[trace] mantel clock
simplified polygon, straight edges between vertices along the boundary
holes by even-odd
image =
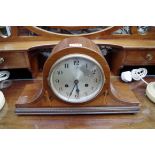
[[[99,48],[95,43],[88,39],[83,37],[72,37],[65,39],[55,46],[46,62],[45,62],[43,70],[43,85],[42,89],[36,98],[32,100],[29,99],[25,100],[19,99],[16,105],[16,113],[20,115],[34,115],[32,114],[41,115],[48,115],[71,114],[101,114],[124,113],[136,113],[139,109],[139,102],[134,95],[128,86],[128,85],[121,83],[118,79],[114,79],[109,75],[111,75],[108,63],[102,54]],[[24,90],[21,96],[26,96],[25,94],[30,91],[36,86],[32,85],[27,85]]]

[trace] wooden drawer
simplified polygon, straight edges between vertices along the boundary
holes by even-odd
[[[127,65],[152,65],[154,64],[155,66],[155,50],[147,50],[149,49],[145,50],[141,50],[139,49],[137,50],[127,50],[125,55],[124,64]]]
[[[10,69],[25,68],[30,68],[30,65],[28,57],[27,52],[0,52],[0,69]]]

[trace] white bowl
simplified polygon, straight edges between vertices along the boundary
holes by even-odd
[[[155,103],[155,82],[150,82],[147,86],[146,90],[146,94],[149,99],[153,102]]]
[[[0,111],[2,109],[5,103],[5,98],[2,91],[0,91]]]

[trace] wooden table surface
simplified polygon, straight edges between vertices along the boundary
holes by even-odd
[[[149,101],[145,95],[145,84],[142,83],[144,82],[134,82],[131,84],[131,88],[135,93],[138,99],[140,100],[141,104],[141,108],[140,112],[136,114],[112,115],[88,115],[66,116],[17,116],[14,111],[15,111],[15,106],[14,106],[24,87],[30,81],[26,81],[23,80],[19,81],[12,81],[12,84],[7,88],[3,89],[6,99],[7,102],[4,107],[0,113],[0,128],[155,128],[155,104]],[[148,76],[147,81],[155,81],[155,77],[149,77]]]

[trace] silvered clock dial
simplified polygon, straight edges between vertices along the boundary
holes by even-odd
[[[86,102],[94,98],[99,94],[103,87],[105,81],[104,74],[103,70],[99,63],[93,58],[87,55],[81,54],[69,54],[57,60],[50,70],[50,72],[48,78],[48,82],[55,95],[59,98],[67,102],[74,103],[81,103]]]

